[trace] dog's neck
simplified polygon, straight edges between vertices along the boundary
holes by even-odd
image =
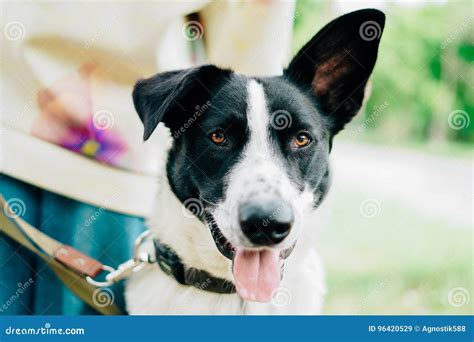
[[[211,235],[209,228],[205,224],[195,217],[191,216],[180,201],[173,192],[165,174],[160,178],[159,189],[154,207],[155,209],[150,218],[148,224],[155,237],[174,250],[186,266],[204,270],[217,277],[232,280],[231,265],[231,261],[226,258],[219,252]]]

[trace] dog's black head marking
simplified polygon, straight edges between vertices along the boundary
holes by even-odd
[[[379,44],[385,21],[385,15],[378,10],[368,9],[350,13],[336,19],[325,26],[299,51],[281,77],[258,78],[258,82],[263,85],[270,114],[280,110],[291,114],[291,125],[285,130],[271,130],[272,140],[282,155],[290,177],[301,190],[308,184],[316,191],[320,190],[317,186],[328,173],[324,160],[333,138],[358,111],[362,104],[366,84],[375,64]],[[148,139],[158,124],[162,122],[170,128],[175,138],[175,146],[170,156],[168,172],[179,198],[183,199],[199,195],[216,202],[223,197],[224,177],[236,162],[249,137],[247,123],[247,78],[211,65],[196,68],[162,73],[137,83],[133,93],[135,107],[144,125],[144,140]],[[286,142],[300,130],[312,133],[315,141],[304,151],[292,151]],[[217,129],[226,133],[226,144],[218,147],[212,145],[204,136]],[[197,107],[207,107],[204,112],[196,112]],[[374,32],[365,33],[364,28],[371,28]]]

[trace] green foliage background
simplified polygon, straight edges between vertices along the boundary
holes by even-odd
[[[472,188],[472,182],[465,182],[472,172],[472,147],[474,142],[473,45],[474,14],[472,1],[460,0],[440,4],[427,2],[422,5],[401,6],[395,2],[387,2],[384,9],[387,19],[378,59],[371,82],[371,95],[364,109],[337,138],[335,144],[344,139],[349,140],[348,146],[363,146],[362,151],[379,151],[362,159],[366,161],[372,157],[389,156],[395,150],[409,160],[417,160],[416,165],[404,164],[399,167],[413,173],[412,186],[417,184],[416,177],[429,177],[429,172],[445,174],[447,184],[458,182],[467,189]],[[333,314],[472,314],[474,309],[473,300],[472,225],[461,224],[448,215],[457,215],[449,210],[443,218],[419,209],[430,205],[430,191],[425,192],[426,200],[416,204],[405,202],[402,195],[388,186],[383,193],[375,191],[384,184],[371,184],[370,179],[341,188],[333,187],[333,200],[329,225],[318,237],[318,248],[326,268],[328,289],[323,312]],[[330,20],[340,15],[332,1],[298,0],[295,18],[293,53],[297,52],[316,32]],[[359,205],[372,196],[380,205],[380,214],[369,219],[361,214]],[[449,127],[450,114],[461,110],[469,121],[457,130]],[[457,306],[450,302],[450,293],[460,287],[468,293],[465,304]],[[397,182],[398,188],[406,188],[405,180],[396,174],[397,170],[386,170],[387,183]],[[466,189],[465,197],[454,188],[447,198],[473,202]],[[447,164],[459,173],[452,174],[432,166]],[[432,195],[441,196],[437,184],[433,183]],[[379,145],[355,144],[362,141]]]

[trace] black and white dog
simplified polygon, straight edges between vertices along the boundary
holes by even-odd
[[[329,156],[334,137],[361,109],[368,79],[374,67],[385,18],[382,12],[371,8],[347,14],[329,23],[302,48],[280,77],[249,77],[210,65],[159,74],[136,83],[133,96],[136,109],[144,125],[144,140],[148,139],[158,126],[156,134],[163,136],[164,174],[157,200],[155,218],[151,218],[150,224],[158,241],[172,250],[184,266],[208,275],[210,283],[219,278],[236,287],[236,294],[210,292],[201,281],[193,287],[182,284],[157,266],[152,266],[134,275],[127,284],[127,308],[131,314],[312,314],[320,312],[325,291],[323,271],[311,237],[317,225],[315,210],[326,196],[330,183]]]

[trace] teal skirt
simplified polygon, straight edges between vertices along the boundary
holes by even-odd
[[[7,200],[15,199],[16,203],[20,203],[18,213],[24,220],[60,242],[67,244],[107,265],[114,267],[130,258],[135,238],[146,229],[142,218],[121,214],[55,194],[4,175],[0,175],[0,193]],[[66,287],[62,283],[43,261],[39,259],[10,239],[0,233],[0,315],[73,315],[96,314],[96,311],[83,302]],[[111,286],[114,303],[124,310],[124,283]]]

